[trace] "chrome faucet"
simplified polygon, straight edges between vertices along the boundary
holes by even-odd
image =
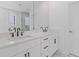
[[[43,32],[47,32],[48,28],[49,27],[39,27],[41,28]]]
[[[16,32],[16,27],[7,29],[9,30],[12,37],[14,37],[14,34]],[[13,30],[14,30],[14,31]],[[12,31],[13,31],[13,32]]]
[[[19,34],[20,28],[18,26],[17,31],[17,36],[19,36]]]
[[[20,36],[20,35],[23,36],[23,32],[24,32],[23,29],[20,29],[20,27],[16,28],[15,26],[14,28],[11,29],[10,27],[8,30],[10,31],[11,37],[14,37],[15,35],[16,34],[17,37]],[[22,31],[20,32],[20,31]],[[14,31],[13,30],[14,30]],[[13,31],[13,32],[12,31]]]
[[[21,35],[22,37],[23,35],[23,29],[22,29],[18,27],[17,30],[17,36]],[[21,32],[20,33],[20,31],[21,31]]]
[[[21,30],[21,35],[22,37],[24,32],[22,28]]]

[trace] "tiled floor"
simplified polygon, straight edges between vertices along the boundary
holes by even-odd
[[[52,57],[78,57],[72,54],[66,55],[61,52],[57,51],[56,51]]]

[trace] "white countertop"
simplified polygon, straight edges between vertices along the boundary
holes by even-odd
[[[35,32],[31,31],[29,32],[25,32],[23,36],[12,38],[7,37],[0,39],[0,49],[3,48],[7,47],[8,46],[15,45],[13,44],[18,44],[23,42],[27,42],[31,40],[36,39],[49,35],[53,34],[52,33],[46,32],[37,32],[33,31]],[[30,36],[32,37],[27,37]],[[25,39],[26,38],[28,39]]]

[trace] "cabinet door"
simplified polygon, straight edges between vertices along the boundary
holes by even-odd
[[[50,44],[49,51],[49,56],[52,56],[55,52],[57,49],[57,41],[56,37],[52,35],[51,37],[50,35],[50,41],[49,46]]]
[[[28,51],[22,51],[13,56],[14,57],[28,57]]]
[[[21,53],[14,56],[15,57],[25,57],[25,54],[23,53]]]
[[[30,57],[40,57],[40,45],[41,44],[37,45],[29,49],[29,53]]]

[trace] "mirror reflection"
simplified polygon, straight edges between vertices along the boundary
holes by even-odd
[[[49,6],[47,1],[0,1],[0,17],[1,15],[0,20],[0,33],[15,32],[17,31],[17,27],[18,28],[22,31],[30,31],[39,30],[47,32],[48,29],[47,29],[49,25],[49,9],[48,11],[49,7],[47,6]]]
[[[34,26],[33,25],[33,20],[34,22],[33,15],[33,1],[29,2],[31,1],[0,1],[0,16],[1,14],[0,21],[0,33],[14,32],[18,29],[16,28],[20,28],[20,30],[25,31],[32,31]],[[2,15],[3,15],[3,16],[2,17]],[[16,30],[15,31],[15,29],[16,29]]]

